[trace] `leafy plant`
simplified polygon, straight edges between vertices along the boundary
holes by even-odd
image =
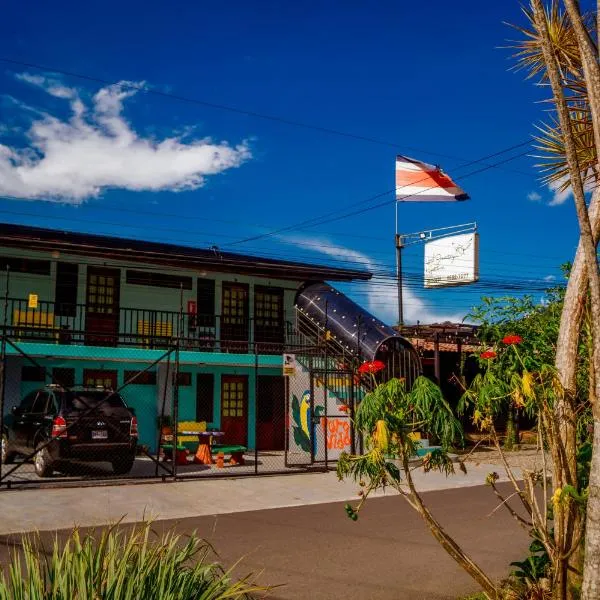
[[[226,571],[210,559],[212,547],[194,534],[187,536],[178,535],[171,531],[154,540],[150,522],[135,527],[127,534],[115,526],[103,530],[98,536],[93,532],[84,535],[76,528],[63,545],[55,538],[51,551],[46,551],[38,537],[23,537],[22,552],[16,549],[6,570],[0,572],[0,600],[223,600],[227,599],[250,600],[253,593],[266,590],[250,582],[250,575],[236,581],[232,577],[231,570]]]
[[[547,577],[551,562],[547,552],[543,544],[539,540],[534,540],[529,547],[529,554],[524,561],[516,561],[509,564],[518,568],[512,574],[523,583],[527,585],[531,585],[543,578]]]
[[[337,472],[339,479],[351,478],[358,482],[360,500],[356,506],[345,504],[345,510],[349,518],[356,522],[361,509],[373,491],[389,485],[398,491],[402,497],[421,515],[435,537],[445,549],[484,589],[488,598],[497,598],[497,586],[446,532],[427,508],[413,481],[412,470],[419,467],[411,459],[415,458],[418,443],[412,433],[425,432],[439,440],[441,447],[434,450],[421,460],[420,465],[425,471],[438,470],[448,475],[454,472],[454,464],[447,452],[455,444],[462,444],[463,438],[461,426],[438,386],[425,377],[418,377],[410,390],[406,386],[404,379],[393,379],[378,385],[366,395],[357,408],[354,425],[364,439],[365,453],[357,455],[342,453],[338,461]]]

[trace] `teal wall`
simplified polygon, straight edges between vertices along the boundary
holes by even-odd
[[[208,354],[214,362],[220,358],[232,362],[236,360],[247,364],[214,364],[198,366],[197,353],[180,352],[182,364],[179,371],[191,373],[191,386],[179,385],[179,421],[196,420],[196,373],[214,373],[213,411],[214,419],[207,427],[220,428],[221,422],[221,376],[226,375],[242,375],[248,377],[248,447],[252,449],[255,445],[256,394],[256,372],[253,355],[236,355]],[[83,383],[83,373],[85,369],[117,370],[117,386],[124,385],[124,371],[129,370],[142,370],[148,367],[149,362],[137,362],[133,360],[119,361],[104,358],[76,359],[72,356],[48,358],[41,358],[39,350],[43,347],[51,348],[56,352],[59,348],[69,355],[74,350],[96,352],[100,350],[112,351],[113,358],[118,351],[133,353],[136,349],[87,348],[74,346],[56,346],[44,344],[21,344],[22,349],[37,349],[37,362],[51,373],[54,367],[73,368],[75,371],[75,383]],[[156,451],[158,405],[162,402],[162,389],[157,385],[148,385],[128,384],[121,392],[127,404],[135,410],[140,432],[139,443],[148,445],[152,451]],[[259,356],[259,375],[282,376],[281,356]],[[28,392],[41,387],[44,383],[20,381],[20,398]],[[185,364],[184,359],[196,356],[195,365]],[[137,349],[137,353],[157,353],[160,357],[161,351],[145,351]],[[18,359],[21,365],[30,363]],[[49,376],[46,383],[50,383]]]
[[[215,315],[221,315],[222,282],[236,282],[248,284],[250,288],[249,307],[250,315],[253,314],[254,300],[253,289],[254,285],[279,287],[284,289],[284,300],[285,320],[293,319],[295,294],[302,282],[227,273],[186,270],[166,267],[162,268],[149,264],[117,261],[108,259],[98,259],[81,256],[3,247],[0,251],[0,256],[25,257],[51,261],[51,272],[49,276],[34,275],[29,273],[10,273],[9,294],[10,298],[27,299],[30,293],[37,294],[40,301],[53,302],[55,293],[57,261],[79,263],[79,284],[77,298],[79,304],[86,303],[87,266],[103,266],[120,269],[120,307],[124,308],[179,312],[182,298],[184,311],[187,310],[187,301],[197,299],[197,282],[199,278],[211,279],[215,280]],[[184,290],[147,286],[128,284],[126,278],[126,269],[144,270],[144,268],[169,274],[177,274],[192,278],[192,290]],[[3,295],[6,288],[6,275],[0,271],[0,291]],[[84,315],[78,313],[76,323],[83,323]]]

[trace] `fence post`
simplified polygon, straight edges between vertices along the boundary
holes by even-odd
[[[254,407],[255,407],[254,414],[254,443],[255,447],[254,452],[255,470],[255,474],[258,474],[258,401],[259,403],[258,394],[258,374],[259,360],[258,349],[255,341],[254,345],[255,355],[254,393],[255,398]]]
[[[158,421],[157,453],[157,461],[155,464],[155,476],[158,477],[158,467],[159,469],[158,461],[160,458],[160,451],[162,436],[162,431],[164,420],[166,403],[167,389],[170,381],[171,373],[170,364],[171,366],[171,353],[169,353],[167,357],[167,362],[166,373],[164,377],[163,397],[162,398],[161,409]],[[174,450],[172,451],[171,468],[174,464],[176,454]]]
[[[8,303],[10,276],[10,269],[8,265],[6,267],[6,286],[4,298],[3,323],[0,356],[0,439],[4,445],[4,412],[5,390],[6,364],[6,337],[8,309]],[[2,462],[0,459],[0,482],[2,479]]]
[[[182,329],[183,315],[183,284],[180,284],[180,307],[178,329],[178,337],[176,338],[175,349],[174,389],[173,390],[173,476],[177,477],[178,439],[179,399],[179,381],[180,359],[180,344],[181,340],[180,333]]]

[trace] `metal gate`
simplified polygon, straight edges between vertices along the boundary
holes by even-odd
[[[286,455],[286,466],[293,467],[310,466],[327,469],[336,462],[342,452],[354,453],[356,436],[352,423],[355,404],[354,372],[344,369],[328,369],[322,367],[323,361],[313,357],[295,357],[294,376],[287,378]],[[320,367],[315,367],[316,362]]]

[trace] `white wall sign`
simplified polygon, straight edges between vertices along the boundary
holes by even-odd
[[[426,288],[445,287],[472,283],[479,279],[479,235],[473,232],[446,237],[429,241],[425,245],[424,276],[424,284]]]

